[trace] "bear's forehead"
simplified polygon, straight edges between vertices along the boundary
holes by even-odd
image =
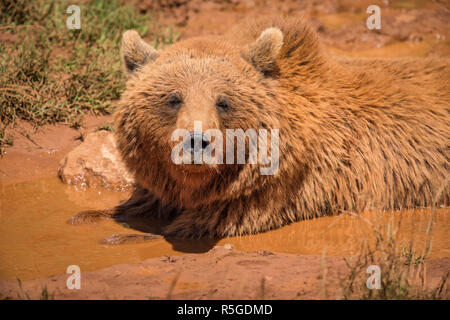
[[[204,38],[187,40],[177,43],[160,51],[159,57],[153,62],[145,66],[140,73],[139,79],[151,85],[161,87],[165,85],[169,87],[177,86],[181,89],[190,87],[194,84],[201,84],[206,87],[210,88],[227,86],[234,87],[236,83],[248,82],[252,79],[256,80],[257,76],[247,61],[242,58],[239,48],[227,42],[215,39],[211,40],[207,37]]]
[[[174,44],[168,47],[161,52],[163,57],[164,55],[171,56],[176,56],[182,54],[187,54],[191,56],[196,58],[215,57],[227,57],[231,59],[236,58],[240,56],[240,48],[227,41],[222,40],[215,37],[214,38],[206,37],[200,37],[182,41]]]
[[[171,57],[166,57],[160,60],[158,58],[155,62],[144,67],[142,70],[140,80],[154,82],[155,81],[163,83],[166,82],[192,82],[196,81],[216,83],[217,82],[229,82],[241,78],[247,78],[251,75],[245,70],[245,66],[237,64],[226,57],[215,57],[211,56],[205,57],[191,57],[188,53]]]

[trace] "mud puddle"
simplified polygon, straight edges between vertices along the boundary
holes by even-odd
[[[380,214],[366,213],[359,217],[348,215],[327,217],[294,223],[288,226],[262,234],[223,239],[218,242],[206,240],[168,242],[164,238],[144,243],[110,246],[102,244],[98,241],[114,234],[139,233],[138,231],[112,221],[107,221],[93,225],[71,226],[65,222],[78,211],[89,209],[99,209],[113,206],[127,198],[128,193],[103,190],[78,190],[71,186],[63,184],[55,177],[14,184],[0,185],[0,279],[16,279],[27,280],[65,273],[68,265],[78,265],[83,271],[90,271],[113,265],[125,263],[137,263],[150,258],[194,252],[200,253],[208,251],[215,245],[233,244],[238,250],[244,251],[265,250],[288,253],[308,254],[346,255],[359,253],[361,239],[373,239],[372,228],[369,224],[396,225],[401,218],[400,236],[406,248],[412,240],[420,246],[425,240],[426,231],[432,214],[430,210],[419,210]],[[434,213],[433,242],[431,257],[450,257],[450,216],[447,209],[439,209]]]

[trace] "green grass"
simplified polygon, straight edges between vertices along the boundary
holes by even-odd
[[[67,7],[73,3],[66,1],[0,0],[0,33],[13,41],[0,41],[0,154],[9,141],[5,135],[4,128],[18,119],[26,120],[37,126],[49,123],[65,122],[76,128],[80,126],[82,116],[87,113],[96,114],[108,114],[114,109],[114,100],[118,99],[124,88],[125,77],[121,66],[120,49],[121,35],[125,30],[134,29],[157,46],[169,45],[176,40],[177,34],[170,28],[164,29],[152,20],[150,16],[138,13],[133,5],[119,0],[98,0],[78,4],[81,10],[81,30],[66,29]]]
[[[105,123],[99,126],[96,131],[101,131],[101,130],[113,132],[113,127],[112,123],[106,122]]]

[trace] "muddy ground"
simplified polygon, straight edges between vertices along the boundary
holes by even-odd
[[[44,288],[56,299],[341,299],[348,275],[348,269],[342,257],[323,257],[319,255],[298,255],[278,253],[267,251],[241,252],[234,250],[232,245],[217,246],[205,254],[188,254],[180,256],[166,256],[146,260],[138,264],[126,264],[116,265],[96,271],[82,273],[80,290],[68,290],[66,285],[69,275],[64,274],[42,279],[33,280],[22,283],[22,289],[18,289],[17,281],[0,281],[0,299],[22,299],[28,297],[32,299],[39,299]],[[450,269],[450,258],[440,258],[427,261],[427,286],[436,287],[445,273]],[[448,299],[448,295],[443,296]]]
[[[320,255],[302,255],[279,253],[266,251],[240,252],[228,246],[220,246],[206,253],[164,257],[148,259],[137,264],[121,264],[82,274],[82,290],[68,290],[66,286],[67,275],[63,274],[23,282],[21,290],[15,280],[0,281],[0,298],[7,299],[25,298],[24,293],[38,299],[44,287],[57,299],[136,299],[187,298],[197,299],[220,298],[246,299],[259,298],[290,299],[341,298],[339,281],[348,271],[341,257],[328,257],[324,260]],[[215,34],[223,32],[245,19],[273,15],[301,15],[310,20],[330,53],[364,57],[439,56],[448,57],[450,52],[450,1],[378,1],[381,8],[382,30],[371,31],[365,26],[366,8],[375,1],[331,1],[290,1],[230,0],[226,1],[144,0],[137,3],[140,11],[153,13],[161,23],[173,26],[178,30],[182,39],[204,34]],[[82,129],[73,129],[63,124],[42,126],[36,130],[27,123],[19,121],[14,128],[9,127],[6,131],[14,137],[14,144],[0,160],[0,184],[6,187],[11,184],[56,175],[60,162],[67,153],[81,142],[83,135],[95,131],[98,126],[111,120],[111,116],[94,117],[86,115]],[[450,270],[450,258],[442,257],[429,260],[427,264],[428,285],[435,285],[444,274]]]

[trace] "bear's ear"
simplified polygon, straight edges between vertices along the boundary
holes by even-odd
[[[154,60],[160,55],[155,48],[143,41],[137,32],[133,30],[129,30],[124,33],[122,39],[122,53],[125,66],[126,70],[129,74],[133,74],[135,71],[149,62]]]
[[[254,67],[266,75],[269,75],[276,71],[276,59],[282,47],[283,43],[283,34],[280,29],[273,27],[264,30],[255,42],[251,45],[249,50],[247,54],[248,60],[252,63]]]

